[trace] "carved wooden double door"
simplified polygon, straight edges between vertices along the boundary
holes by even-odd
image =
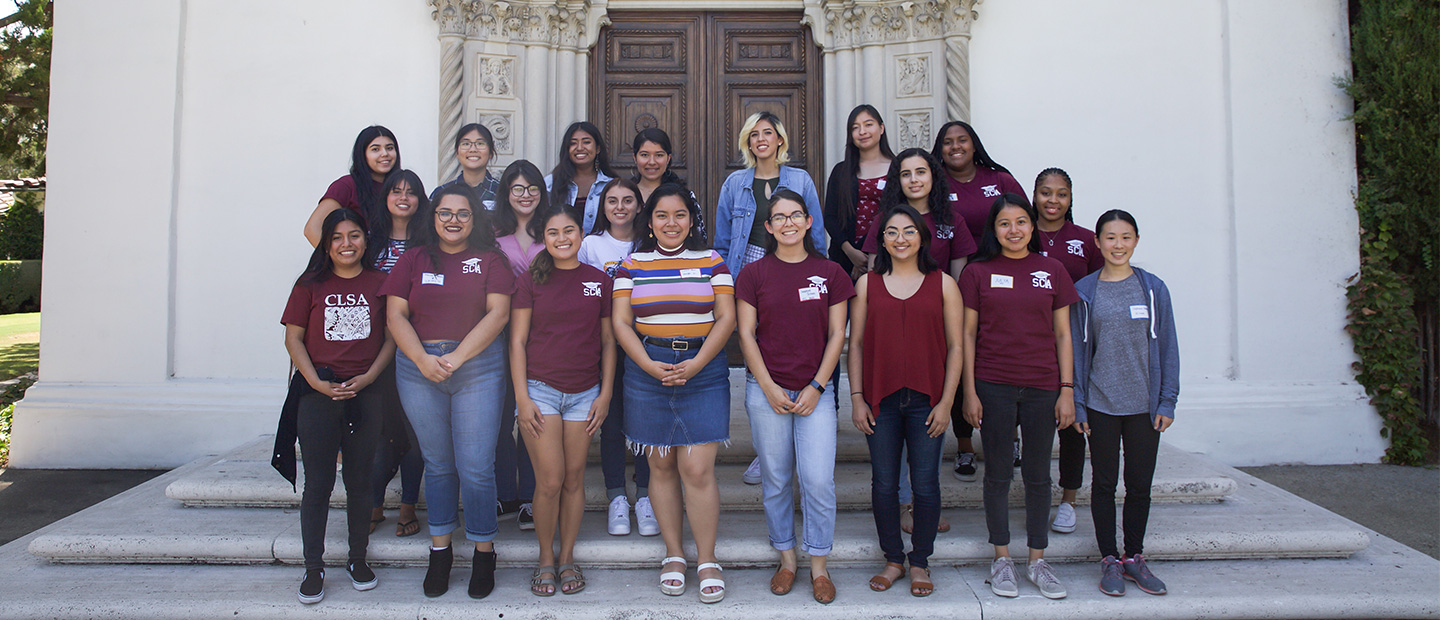
[[[712,223],[720,186],[730,173],[745,166],[735,140],[746,117],[763,109],[774,113],[784,122],[790,138],[790,165],[808,170],[819,188],[823,173],[820,55],[799,12],[611,12],[611,25],[602,30],[592,57],[590,116],[604,133],[614,168],[627,177],[635,172],[631,144],[638,130],[658,126],[670,135],[673,149],[671,169],[681,176],[697,194],[708,221]],[[706,227],[713,234],[714,224]]]

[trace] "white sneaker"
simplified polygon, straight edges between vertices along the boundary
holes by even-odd
[[[615,497],[610,503],[608,510],[608,531],[609,535],[622,536],[630,534],[631,530],[630,522],[629,518],[630,506],[625,495]]]
[[[1052,599],[1059,599],[1067,597],[1067,592],[1056,576],[1048,563],[1041,558],[1028,563],[1027,569],[1027,577],[1040,591],[1043,596]]]
[[[1077,522],[1075,510],[1072,504],[1067,502],[1061,502],[1058,507],[1054,518],[1051,524],[1051,529],[1056,532],[1061,533],[1071,533],[1075,531]]]
[[[757,456],[744,472],[742,479],[745,484],[752,485],[757,485],[761,484],[761,471],[759,458]]]
[[[660,534],[660,527],[656,518],[648,496],[638,499],[634,507],[640,536],[654,536]]]

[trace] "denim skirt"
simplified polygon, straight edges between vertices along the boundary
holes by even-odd
[[[721,352],[682,386],[664,386],[626,356],[624,379],[625,434],[630,447],[638,454],[658,448],[663,455],[668,448],[729,441],[730,396],[729,371],[725,355]],[[661,363],[674,364],[694,358],[699,353],[699,346],[681,352],[647,343],[643,347],[651,359]]]

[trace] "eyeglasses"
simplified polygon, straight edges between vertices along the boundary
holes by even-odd
[[[439,220],[443,222],[457,221],[460,223],[464,223],[468,222],[472,219],[473,213],[467,210],[461,211],[437,210],[436,215]]]
[[[459,149],[463,151],[474,149],[481,150],[485,150],[489,148],[489,144],[483,140],[477,141],[472,141],[466,140],[459,143]]]
[[[541,191],[541,187],[534,185],[527,186],[519,185],[510,186],[510,196],[519,197],[529,194],[539,195]]]
[[[906,240],[914,240],[918,235],[918,230],[914,227],[907,227],[901,231],[894,228],[889,228],[883,231],[884,238],[888,241],[893,241],[902,237]]]
[[[797,225],[803,224],[808,216],[804,211],[796,211],[789,214],[775,214],[770,216],[768,220],[773,227],[783,226],[787,221],[792,222]]]

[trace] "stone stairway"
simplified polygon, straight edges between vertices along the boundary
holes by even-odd
[[[810,600],[803,569],[794,594],[771,596],[764,585],[775,562],[760,509],[760,490],[740,483],[740,473],[753,455],[741,398],[732,399],[732,446],[722,450],[718,469],[723,507],[718,552],[731,588],[721,605],[701,606],[691,593],[675,599],[658,594],[654,585],[663,547],[658,537],[608,536],[598,463],[587,472],[587,510],[576,552],[577,563],[590,570],[586,594],[539,599],[524,587],[538,549],[532,532],[520,532],[513,520],[503,521],[496,545],[501,567],[497,592],[480,603],[463,596],[463,581],[471,553],[459,545],[456,587],[442,599],[425,599],[418,590],[427,555],[427,537],[396,538],[393,513],[371,538],[369,556],[384,582],[378,590],[361,593],[349,589],[342,569],[332,568],[325,603],[303,609],[293,597],[300,575],[299,495],[268,466],[271,437],[259,437],[228,453],[200,459],[0,549],[0,617],[279,617],[326,612],[351,617],[443,617],[495,612],[500,617],[728,618],[969,617],[1042,616],[1181,618],[1206,617],[1440,617],[1440,563],[1232,468],[1162,444],[1146,548],[1158,574],[1170,584],[1171,595],[1151,598],[1137,591],[1122,599],[1106,598],[1095,589],[1097,553],[1085,486],[1080,493],[1077,531],[1051,535],[1047,558],[1058,563],[1071,594],[1067,601],[1046,601],[1026,582],[1020,600],[997,599],[983,583],[992,551],[986,540],[979,482],[961,482],[942,470],[942,496],[953,530],[938,537],[932,559],[938,592],[929,599],[913,599],[903,592],[870,593],[864,582],[882,561],[869,508],[869,470],[862,436],[849,424],[846,404],[838,428],[837,494],[840,506],[834,550],[829,559],[841,598],[827,608]],[[339,567],[345,559],[344,512],[331,510],[326,560]],[[1011,497],[1012,551],[1024,557],[1024,528],[1018,476]],[[343,506],[343,489],[338,484],[331,501]],[[95,583],[108,597],[84,588]]]

